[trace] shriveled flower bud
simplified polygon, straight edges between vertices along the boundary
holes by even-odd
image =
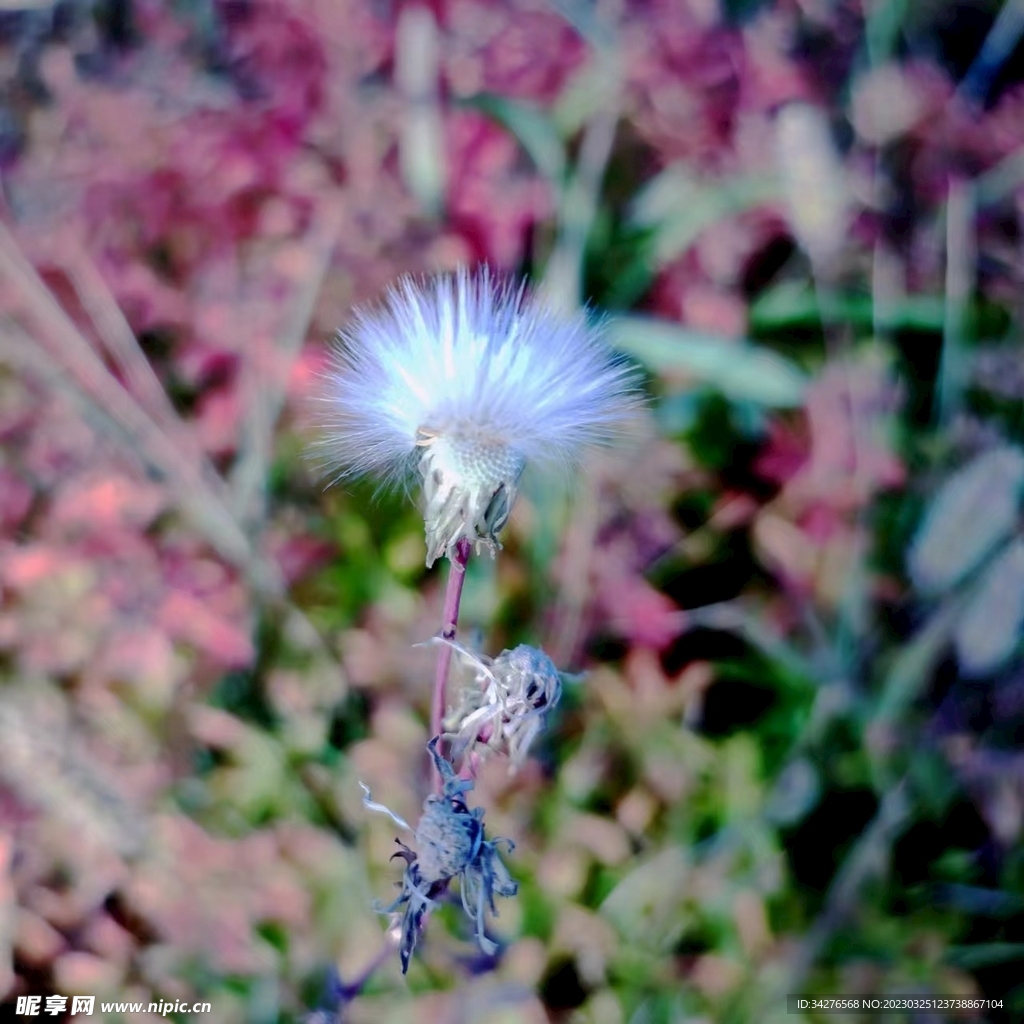
[[[448,643],[475,671],[475,681],[462,689],[458,703],[443,722],[453,740],[453,756],[457,762],[474,748],[481,747],[503,752],[509,756],[513,770],[520,766],[533,742],[544,726],[547,714],[557,705],[561,695],[561,676],[550,658],[541,650],[525,645],[504,651],[494,659],[475,654],[455,642],[438,638],[437,642]]]
[[[438,753],[436,736],[427,747],[442,781],[441,792],[427,797],[415,834],[416,850],[397,840],[400,850],[394,856],[406,861],[400,895],[390,906],[379,908],[382,913],[394,913],[403,908],[399,949],[402,971],[406,973],[427,913],[443,894],[452,880],[458,879],[463,909],[474,924],[476,940],[481,950],[490,956],[497,952],[498,946],[486,936],[486,910],[496,917],[495,896],[510,897],[517,895],[518,887],[499,856],[498,849],[503,842],[510,852],[515,846],[505,838],[487,840],[481,807],[470,810],[462,796],[473,788],[473,781],[458,778],[451,764]],[[373,801],[369,789],[363,784],[364,804],[370,810],[386,814],[402,828],[412,831],[403,820],[384,806]]]
[[[467,271],[425,282],[403,279],[390,291],[382,308],[357,314],[352,327],[341,334],[322,393],[324,434],[317,451],[336,479],[369,472],[397,482],[419,477],[423,485],[428,567],[464,539],[493,553],[500,547],[497,536],[510,516],[521,474],[528,463],[564,468],[574,465],[586,447],[610,441],[637,407],[632,371],[609,351],[600,330],[591,325],[583,312],[564,316],[520,288],[496,284],[486,269],[473,276]]]

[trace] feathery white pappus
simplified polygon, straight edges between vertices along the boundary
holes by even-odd
[[[612,441],[640,405],[633,370],[607,347],[600,327],[589,323],[584,312],[560,314],[520,285],[497,282],[487,269],[422,281],[404,277],[390,290],[380,308],[357,311],[350,327],[340,333],[321,392],[323,436],[315,452],[335,482],[353,475],[373,474],[391,482],[408,481],[417,471],[423,484],[428,566],[464,538],[493,552],[499,545],[495,536],[507,522],[526,463],[565,470],[574,467],[585,449]]]

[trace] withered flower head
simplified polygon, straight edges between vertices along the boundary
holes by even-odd
[[[511,897],[517,894],[518,888],[498,854],[498,847],[503,842],[511,852],[512,842],[498,837],[490,841],[485,836],[482,808],[469,809],[462,795],[473,788],[473,781],[458,778],[451,764],[438,753],[436,736],[427,746],[442,781],[442,792],[427,797],[415,834],[415,849],[397,840],[400,850],[394,855],[407,861],[400,895],[390,906],[380,908],[382,913],[393,913],[404,907],[399,948],[402,970],[406,973],[426,915],[454,879],[458,878],[463,908],[474,924],[477,942],[483,953],[494,954],[498,946],[485,935],[485,911],[496,916],[495,896]],[[401,827],[412,831],[404,821],[385,807],[372,801],[369,790],[363,785],[365,807],[386,814]]]

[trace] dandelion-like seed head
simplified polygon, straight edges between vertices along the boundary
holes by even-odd
[[[498,284],[486,269],[425,281],[401,279],[378,309],[358,313],[349,329],[341,333],[321,396],[324,433],[317,452],[335,480],[370,473],[391,481],[421,480],[429,566],[463,539],[493,554],[500,546],[497,536],[511,513],[521,475],[528,462],[547,468],[573,466],[586,448],[612,441],[638,406],[632,370],[609,351],[599,327],[591,325],[583,312],[562,315],[520,287]]]

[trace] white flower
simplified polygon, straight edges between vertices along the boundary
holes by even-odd
[[[591,325],[583,312],[563,316],[520,287],[497,284],[487,270],[421,282],[406,277],[390,290],[382,307],[357,313],[351,328],[341,333],[322,394],[324,435],[318,452],[336,480],[359,474],[375,474],[391,482],[407,481],[418,472],[424,488],[428,567],[463,538],[493,551],[500,546],[495,538],[508,519],[526,463],[561,469],[573,466],[587,447],[611,441],[638,405],[632,371],[608,350],[600,330]]]

